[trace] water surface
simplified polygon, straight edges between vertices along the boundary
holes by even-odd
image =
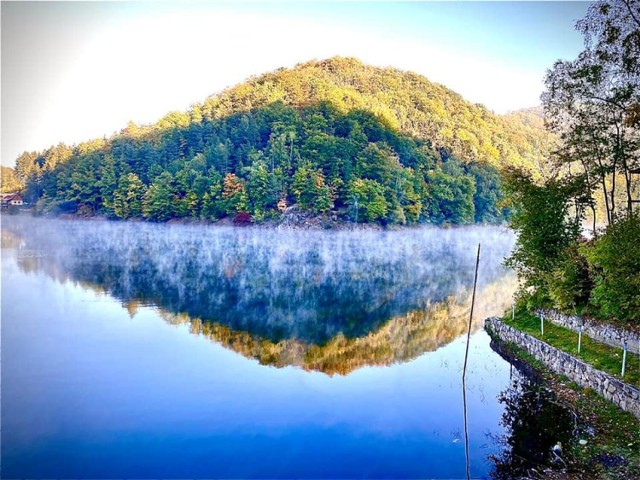
[[[509,306],[515,280],[499,264],[514,244],[510,232],[493,226],[443,230],[428,228],[388,232],[306,232],[118,222],[70,221],[4,216],[2,224],[2,470],[4,477],[333,478],[465,478],[465,459],[461,375],[476,245],[482,241],[483,252],[467,379],[470,466],[473,478],[490,476],[497,456],[504,453],[501,394],[510,384],[511,366],[491,349],[480,320]]]

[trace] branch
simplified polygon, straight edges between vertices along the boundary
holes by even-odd
[[[640,29],[640,21],[635,15],[633,9],[630,4],[631,2],[628,0],[622,0],[625,5],[629,11],[629,13],[631,17],[635,22],[638,26]]]
[[[621,104],[612,100],[605,98],[600,97],[596,95],[590,95],[586,94],[587,98],[598,100],[612,105],[615,106],[620,109],[625,110],[625,107]]]

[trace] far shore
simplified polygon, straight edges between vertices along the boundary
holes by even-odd
[[[339,217],[335,212],[331,214],[317,215],[297,211],[287,212],[279,219],[269,219],[261,221],[237,221],[228,216],[218,220],[207,220],[188,217],[180,218],[173,218],[163,222],[150,221],[142,217],[134,217],[127,219],[111,218],[104,215],[80,215],[75,213],[47,214],[37,214],[30,208],[23,208],[14,213],[2,211],[2,217],[15,215],[83,221],[127,222],[138,223],[151,223],[173,225],[194,225],[243,228],[330,231],[393,231],[410,230],[425,227],[430,227],[446,229],[473,226],[500,226],[492,224],[474,224],[460,225],[443,223],[439,225],[426,223],[407,225],[385,225],[370,223],[357,223]]]

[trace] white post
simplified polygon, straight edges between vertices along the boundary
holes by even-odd
[[[579,325],[578,328],[578,354],[580,354],[581,346],[581,345],[582,325]]]
[[[625,372],[626,360],[627,346],[627,342],[625,341],[623,345],[623,352],[622,367],[621,376],[624,377]]]
[[[513,302],[512,305],[512,322],[515,318],[515,302]]]
[[[542,316],[540,317],[541,323],[541,334],[543,337],[544,333],[544,316]]]

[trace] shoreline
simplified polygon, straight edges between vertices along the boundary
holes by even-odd
[[[497,338],[504,342],[515,344],[544,365],[550,371],[557,375],[565,376],[582,387],[591,389],[620,408],[630,413],[640,420],[640,406],[638,402],[640,395],[640,387],[632,380],[625,379],[602,370],[562,349],[552,345],[521,330],[515,326],[506,324],[496,317],[490,317],[485,320],[485,329],[493,338]]]
[[[538,360],[523,348],[490,333],[492,349],[526,375],[530,375],[557,396],[559,402],[575,414],[582,429],[588,432],[586,444],[581,443],[576,436],[566,450],[568,464],[564,469],[545,471],[549,479],[582,479],[586,475],[595,479],[635,479],[640,472],[640,457],[637,446],[640,442],[639,429],[640,421],[630,413],[624,411],[591,389],[580,386],[563,375],[552,372],[544,363]]]
[[[31,209],[22,209],[14,213],[3,211],[1,216],[25,216],[36,218],[58,219],[80,221],[146,223],[160,225],[189,225],[219,227],[248,228],[274,230],[319,231],[408,231],[428,227],[443,229],[455,229],[475,226],[508,227],[504,224],[477,223],[465,224],[441,224],[425,223],[406,225],[385,225],[370,223],[359,223],[338,219],[335,215],[330,217],[296,212],[292,214],[286,214],[279,220],[266,220],[258,222],[237,222],[229,216],[218,220],[207,220],[188,217],[180,218],[173,218],[163,222],[151,221],[141,217],[135,217],[127,219],[113,218],[102,215],[94,215],[90,216],[73,213],[52,214],[48,213],[43,214],[35,212]]]

